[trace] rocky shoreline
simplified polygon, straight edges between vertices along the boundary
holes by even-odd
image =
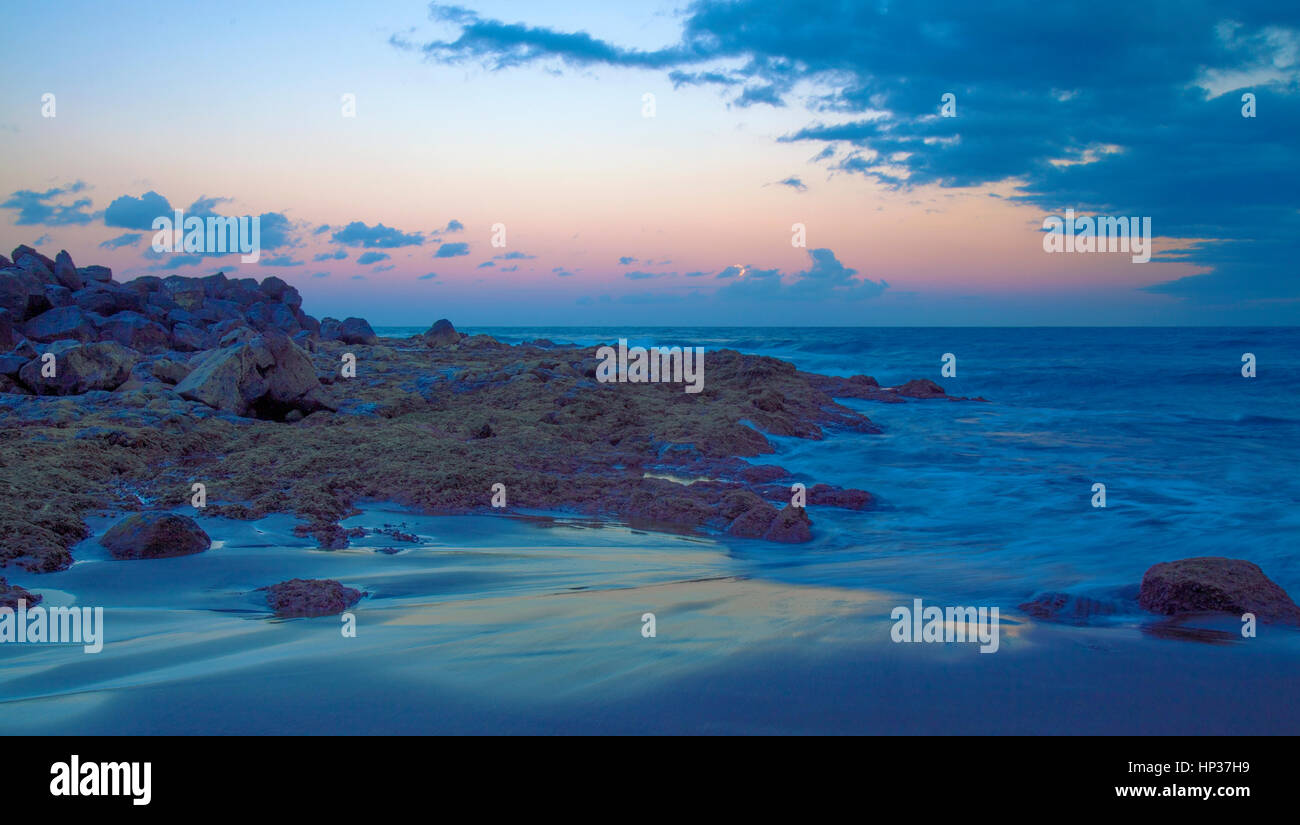
[[[303,312],[300,292],[279,278],[145,276],[120,284],[104,266],[76,267],[66,250],[52,259],[22,245],[0,260],[0,466],[0,565],[37,573],[66,569],[73,561],[70,548],[89,534],[84,518],[91,513],[171,510],[192,503],[196,483],[203,486],[203,512],[247,520],[285,512],[302,520],[296,531],[327,549],[344,548],[355,536],[339,524],[367,500],[386,500],[434,514],[549,509],[606,517],[649,529],[695,531],[787,543],[809,542],[815,528],[806,508],[792,505],[792,485],[805,484],[807,506],[870,510],[872,494],[804,479],[779,466],[748,461],[774,452],[767,435],[821,440],[836,429],[880,432],[868,417],[835,401],[839,397],[893,404],[916,400],[956,400],[926,378],[884,388],[869,376],[835,377],[802,372],[786,361],[723,349],[706,353],[704,391],[690,395],[671,383],[598,383],[596,349],[537,341],[511,346],[486,335],[465,335],[443,318],[416,339],[379,338],[364,319],[316,319]],[[204,540],[187,527],[150,518],[134,528],[186,537],[198,553]],[[148,550],[114,550],[118,558],[161,557],[173,552],[147,541]],[[1048,598],[1040,611],[1049,618],[1060,606]]]

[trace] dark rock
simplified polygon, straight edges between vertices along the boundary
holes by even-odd
[[[99,540],[116,559],[152,559],[188,555],[205,551],[211,547],[211,539],[191,517],[164,512],[148,512],[131,515],[114,526]]]
[[[75,291],[83,288],[83,281],[69,254],[66,250],[61,250],[55,258],[53,270],[53,276],[58,283],[70,291]]]
[[[78,395],[94,390],[113,390],[125,382],[137,360],[137,354],[115,342],[101,342],[81,345],[74,344],[57,350],[53,344],[47,349],[56,353],[55,378],[42,377],[43,364],[40,358],[33,359],[19,370],[19,377],[22,383],[40,395]]]
[[[8,310],[16,320],[23,320],[49,308],[48,302],[44,295],[44,283],[25,270],[15,267],[0,269],[0,309]]]
[[[65,306],[51,309],[26,322],[24,328],[25,335],[33,340],[43,342],[67,339],[88,342],[98,340],[99,333],[92,316],[83,313],[78,306]]]
[[[170,340],[167,329],[158,323],[133,312],[124,312],[110,317],[100,325],[101,336],[102,340],[111,340],[142,353],[149,354],[163,352],[170,348]]]
[[[171,347],[179,351],[196,351],[203,350],[206,345],[206,333],[200,328],[184,323],[177,323],[171,331]]]
[[[84,311],[107,316],[125,311],[143,312],[145,308],[145,301],[141,293],[131,288],[109,283],[102,283],[90,281],[87,286],[71,295],[72,302]]]
[[[356,604],[363,595],[361,591],[346,587],[334,580],[293,579],[264,588],[267,592],[267,602],[275,615],[286,618],[297,617],[314,617],[339,614]]]
[[[363,318],[350,317],[340,322],[336,321],[327,328],[325,320],[321,321],[321,337],[326,340],[336,340],[346,344],[374,345],[379,340],[370,326]]]
[[[447,319],[439,319],[422,336],[426,346],[444,346],[459,343],[462,336],[455,329],[451,322]]]
[[[811,540],[811,521],[804,508],[787,505],[777,515],[770,525],[763,538],[769,541],[788,543],[803,543]]]
[[[0,347],[7,349],[17,343],[22,336],[15,328],[14,323],[14,316],[9,310],[0,308]]]
[[[176,386],[176,392],[184,398],[239,415],[281,420],[293,409],[305,414],[324,409],[336,409],[324,393],[309,355],[282,334],[268,333],[254,339],[218,350],[200,360],[189,375]]]
[[[260,291],[273,301],[280,301],[286,290],[290,288],[288,284],[282,279],[276,276],[271,276],[264,279],[260,285]]]
[[[103,283],[107,283],[111,281],[112,277],[112,270],[107,267],[95,265],[77,268],[77,272],[82,278],[83,284],[88,281],[93,281]]]
[[[727,533],[733,536],[745,538],[763,538],[778,515],[776,508],[767,501],[760,501],[734,519],[727,529]]]
[[[198,279],[175,276],[171,276],[163,280],[163,290],[168,298],[181,308],[192,311],[203,304],[205,297],[205,288],[203,282]]]
[[[486,422],[474,432],[473,439],[484,439],[492,437],[494,433],[489,423]]]
[[[834,507],[843,509],[860,510],[869,509],[873,503],[873,498],[871,494],[865,491],[854,489],[837,489],[825,484],[817,484],[808,490],[808,503],[812,505]]]
[[[1244,613],[1253,613],[1260,621],[1300,624],[1300,609],[1283,589],[1269,579],[1258,566],[1248,561],[1218,557],[1202,557],[1155,564],[1144,574],[1138,598],[1140,606],[1151,612],[1167,615],[1209,612],[1228,613],[1239,616]]]
[[[928,379],[915,379],[905,383],[896,389],[897,394],[901,396],[919,399],[947,398],[944,390],[934,382]]]
[[[17,611],[19,599],[25,601],[27,609],[41,603],[42,596],[31,593],[19,585],[10,585],[4,577],[0,577],[0,607],[6,607]]]
[[[150,371],[152,375],[160,380],[170,384],[178,384],[188,376],[193,369],[188,365],[174,362],[164,358],[156,361],[150,365]]]
[[[7,354],[0,357],[0,375],[12,377],[16,377],[23,366],[33,359],[25,355]]]
[[[259,331],[276,330],[291,335],[299,331],[298,322],[291,309],[282,303],[274,302],[259,302],[249,307],[247,311],[247,317],[250,324]]]
[[[1114,614],[1117,606],[1094,599],[1061,592],[1049,592],[1037,596],[1030,601],[1020,604],[1017,608],[1029,615],[1042,620],[1073,624],[1087,624],[1093,617]]]

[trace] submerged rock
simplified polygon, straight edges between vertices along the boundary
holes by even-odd
[[[316,580],[296,578],[267,587],[267,603],[276,615],[282,617],[314,617],[338,614],[356,604],[364,594],[360,591],[346,587],[334,580]]]
[[[31,593],[19,585],[10,585],[4,577],[0,577],[0,607],[6,607],[17,610],[19,600],[24,600],[28,608],[35,606],[42,600],[42,596]]]
[[[1138,602],[1147,611],[1167,615],[1214,612],[1235,614],[1252,613],[1261,621],[1300,624],[1300,609],[1283,589],[1268,578],[1258,566],[1248,561],[1218,557],[1200,557],[1156,564],[1145,573],[1139,593]]]
[[[211,547],[211,540],[192,518],[165,512],[136,513],[119,522],[99,540],[116,559],[152,559],[188,555],[205,551]]]
[[[1030,601],[1020,604],[1017,608],[1029,615],[1042,620],[1072,624],[1086,624],[1095,617],[1116,613],[1116,606],[1095,599],[1062,592],[1049,592],[1038,595]]]

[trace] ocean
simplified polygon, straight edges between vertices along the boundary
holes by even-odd
[[[116,562],[91,537],[72,549],[77,563],[62,573],[14,577],[53,605],[104,606],[106,644],[96,655],[75,646],[0,645],[0,733],[1300,733],[1293,687],[1300,675],[1300,632],[1268,625],[1246,640],[1231,616],[1202,633],[1179,633],[1138,609],[1134,598],[1145,569],[1157,562],[1212,554],[1250,560],[1292,595],[1299,595],[1300,329],[1063,329],[475,328],[510,343],[543,338],[557,342],[724,347],[786,359],[806,370],[839,375],[868,374],[885,386],[930,377],[952,394],[988,401],[841,402],[870,416],[882,433],[829,432],[823,441],[771,437],[775,453],[752,460],[783,465],[807,482],[862,488],[877,496],[879,507],[863,513],[811,507],[814,541],[801,545],[651,532],[562,513],[437,517],[373,501],[345,527],[400,523],[421,542],[391,556],[364,542],[330,553],[293,534],[294,518],[278,514],[252,523],[204,517],[214,548],[181,558]],[[927,604],[997,606],[1003,614],[999,652],[985,656],[969,645],[892,644],[890,610],[919,598]],[[292,577],[333,578],[369,594],[355,607],[356,637],[342,635],[338,618],[270,620],[256,588]],[[1090,597],[1107,608],[1090,626],[1029,621],[1016,606],[1048,591]],[[1257,377],[1242,377],[1242,353],[1255,355]],[[956,355],[956,376],[939,374],[944,354]],[[1106,507],[1092,506],[1097,483],[1106,485]],[[97,537],[115,520],[110,517],[89,520]],[[380,335],[409,335],[422,329],[378,328]]]

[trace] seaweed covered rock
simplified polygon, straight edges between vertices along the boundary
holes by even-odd
[[[205,551],[211,547],[211,540],[192,518],[165,512],[136,513],[124,519],[114,526],[99,541],[117,559],[152,559],[188,555]]]
[[[1235,614],[1252,613],[1261,621],[1294,624],[1300,624],[1300,609],[1283,589],[1268,578],[1258,566],[1248,561],[1218,557],[1201,557],[1155,564],[1144,574],[1138,598],[1140,606],[1151,612],[1168,615],[1214,612]]]
[[[19,585],[10,585],[4,577],[0,577],[0,608],[6,607],[12,609],[17,609],[19,600],[23,600],[29,608],[35,606],[42,600],[42,596],[31,593]]]
[[[283,334],[269,332],[261,336],[217,350],[202,358],[185,378],[176,385],[176,391],[181,397],[238,415],[283,421],[291,412],[306,414],[335,407],[327,399],[309,355]]]
[[[340,613],[357,603],[363,595],[361,591],[346,587],[334,580],[317,580],[296,578],[261,589],[267,590],[267,602],[275,615],[286,618],[327,616]]]

